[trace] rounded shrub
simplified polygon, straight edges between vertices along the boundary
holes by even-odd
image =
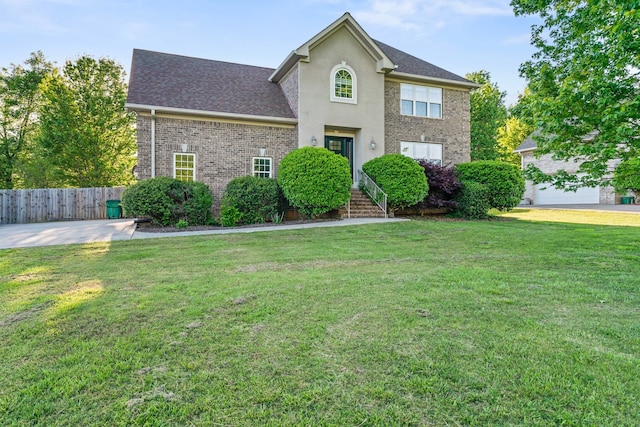
[[[246,224],[262,223],[272,218],[277,215],[281,204],[281,192],[275,179],[250,176],[235,178],[228,183],[223,197],[227,201],[226,206],[235,206],[242,215],[242,222]]]
[[[350,199],[350,190],[352,183],[350,168],[347,158],[332,152],[324,148],[304,147],[293,151],[286,155],[280,163],[278,171],[278,183],[284,195],[291,205],[297,208],[306,216],[313,217],[345,205]]]
[[[455,197],[456,205],[454,215],[470,219],[487,219],[489,209],[491,208],[489,198],[490,191],[486,185],[473,181],[461,181],[461,188],[457,193]]]
[[[474,181],[486,186],[489,193],[488,195],[490,207],[500,210],[509,210],[518,205],[522,199],[525,189],[525,180],[519,167],[509,163],[499,161],[487,160],[482,160],[456,165],[456,174],[461,181]]]
[[[363,170],[388,196],[387,200],[388,206],[392,211],[416,204],[424,199],[428,193],[429,187],[424,169],[414,160],[406,156],[399,154],[387,154],[373,159],[363,164]]]
[[[169,177],[156,177],[140,181],[125,190],[122,197],[122,205],[127,215],[150,218],[152,223],[164,226],[175,225],[178,221],[183,220],[192,225],[199,225],[204,224],[212,217],[210,212],[213,199],[208,186],[202,183],[192,182],[185,182]]]

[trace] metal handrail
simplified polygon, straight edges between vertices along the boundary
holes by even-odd
[[[385,215],[385,218],[388,218],[387,205],[387,200],[388,196],[366,173],[361,170],[358,170],[358,177],[359,187],[366,192],[372,201],[382,209]]]

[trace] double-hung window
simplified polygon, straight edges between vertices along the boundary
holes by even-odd
[[[196,163],[195,158],[195,154],[191,153],[174,153],[174,178],[183,181],[187,181],[191,182],[195,181],[196,177],[196,171],[195,167]]]
[[[408,142],[403,141],[401,144],[401,154],[414,159],[419,160],[423,159],[442,166],[443,156],[443,148],[442,144],[432,143]]]
[[[269,157],[254,157],[252,160],[253,167],[252,172],[253,176],[259,177],[270,178],[272,177],[272,159]]]
[[[402,83],[401,86],[401,114],[423,117],[436,118],[442,118],[442,88]]]

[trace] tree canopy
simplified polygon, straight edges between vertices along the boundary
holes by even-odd
[[[490,73],[484,70],[469,73],[464,77],[483,86],[472,91],[470,95],[470,99],[471,121],[470,125],[471,147],[471,160],[495,160],[501,157],[497,142],[498,130],[505,122],[507,114],[507,110],[504,104],[504,100],[506,93],[499,90],[497,83],[491,82]]]
[[[529,177],[574,189],[577,185],[593,185],[603,182],[610,176],[612,161],[616,159],[624,160],[640,156],[640,2],[625,0],[577,1],[555,0],[511,0],[516,15],[538,15],[543,23],[532,28],[532,44],[538,50],[530,60],[521,65],[520,74],[527,79],[531,92],[527,107],[535,125],[541,132],[537,138],[538,154],[551,153],[555,159],[577,159],[582,163],[576,175],[562,173],[549,178],[532,170]]]
[[[42,82],[44,101],[41,111],[41,127],[40,144],[53,170],[54,181],[57,186],[90,187],[126,185],[134,181],[131,171],[135,161],[134,116],[125,110],[126,88],[123,68],[113,60],[102,58],[97,60],[84,55],[75,61],[67,61],[61,72],[54,72]]]
[[[29,140],[37,130],[38,117],[37,113],[41,99],[39,85],[45,76],[51,72],[53,65],[46,60],[42,52],[34,52],[22,65],[11,64],[9,68],[1,68],[0,73],[0,188],[10,189],[14,187],[14,169],[19,158]]]

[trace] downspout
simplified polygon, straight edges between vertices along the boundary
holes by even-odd
[[[155,153],[156,137],[155,133],[156,127],[156,110],[152,108],[151,113],[151,178],[155,178]]]

